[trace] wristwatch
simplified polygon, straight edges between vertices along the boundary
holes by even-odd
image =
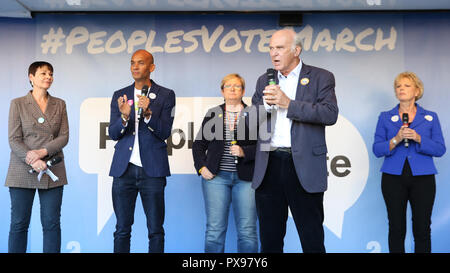
[[[397,141],[395,138],[396,137],[392,138],[392,141],[394,145],[397,145],[398,142]]]

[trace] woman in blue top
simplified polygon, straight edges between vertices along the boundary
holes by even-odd
[[[373,146],[373,152],[378,157],[386,157],[381,169],[382,175],[382,191],[387,209],[389,224],[389,252],[404,252],[404,242],[406,231],[406,214],[408,201],[410,202],[412,214],[414,240],[416,253],[426,253],[431,252],[431,217],[435,194],[435,176],[437,172],[432,157],[440,157],[445,153],[446,149],[437,113],[424,109],[415,102],[423,96],[424,89],[423,84],[419,78],[413,72],[403,72],[398,75],[394,82],[395,94],[400,103],[391,110],[380,114],[375,134],[375,140]]]

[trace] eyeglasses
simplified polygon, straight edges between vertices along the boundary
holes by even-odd
[[[223,89],[229,89],[233,87],[235,89],[242,89],[242,86],[240,85],[235,85],[237,84],[233,85],[226,85],[222,86],[225,88]]]

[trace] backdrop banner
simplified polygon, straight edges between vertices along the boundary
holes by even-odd
[[[257,78],[270,67],[269,42],[271,36],[279,27],[277,14],[226,14],[222,15],[178,14],[38,14],[32,19],[0,19],[0,54],[2,62],[0,77],[2,99],[0,108],[1,130],[0,180],[5,181],[9,160],[9,151],[7,127],[10,100],[24,95],[31,89],[27,76],[28,65],[37,60],[46,60],[54,66],[54,81],[49,93],[66,100],[71,138],[64,150],[69,185],[65,187],[61,214],[62,252],[112,252],[115,221],[111,197],[112,177],[108,176],[115,144],[108,135],[110,103],[113,92],[131,84],[130,61],[132,53],[139,49],[146,49],[154,55],[156,68],[150,77],[157,83],[175,91],[177,98],[172,136],[167,140],[170,165],[172,176],[168,177],[166,191],[165,252],[203,252],[206,220],[200,179],[194,170],[191,147],[204,115],[208,109],[222,103],[220,81],[228,73],[239,73],[246,81],[245,99],[248,103],[254,92]],[[437,13],[370,13],[304,14],[303,25],[293,29],[303,37],[302,61],[307,64],[324,68],[334,73],[339,110],[338,122],[327,129],[329,187],[324,196],[325,220],[325,244],[328,252],[388,252],[388,221],[380,184],[382,158],[376,158],[371,151],[378,114],[394,107],[397,103],[394,93],[393,82],[397,74],[406,70],[415,72],[424,82],[425,94],[418,104],[438,113],[445,139],[449,136],[450,108],[446,103],[450,99],[444,83],[450,73],[450,12]],[[434,160],[439,172],[436,176],[437,191],[432,220],[432,252],[450,252],[450,199],[446,198],[450,190],[450,157],[445,155]],[[146,221],[140,200],[138,200],[132,234],[131,252],[146,252],[148,248]],[[7,252],[10,217],[10,200],[8,188],[1,187],[0,195],[0,252]],[[42,230],[39,212],[39,198],[36,197],[29,232],[28,252],[42,252]],[[285,252],[301,252],[301,247],[293,219],[289,216],[285,241]],[[230,216],[225,252],[236,252],[236,233],[234,219]],[[406,250],[411,253],[414,248],[409,208]]]

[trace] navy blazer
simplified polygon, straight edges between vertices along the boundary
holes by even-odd
[[[374,154],[378,157],[384,156],[385,158],[380,172],[396,175],[401,175],[405,161],[407,158],[413,175],[428,175],[437,173],[432,156],[438,157],[442,156],[446,150],[441,128],[437,114],[435,112],[429,111],[416,104],[417,108],[416,116],[409,127],[417,132],[421,137],[421,143],[419,144],[412,140],[409,140],[409,147],[406,148],[403,141],[389,152],[389,143],[392,138],[396,136],[403,123],[399,113],[399,104],[390,111],[382,112],[379,116],[374,139],[373,150]]]
[[[170,176],[170,170],[168,160],[167,145],[165,141],[171,134],[172,126],[174,117],[173,112],[175,105],[175,95],[174,91],[158,85],[152,79],[149,93],[155,93],[156,98],[150,100],[149,107],[153,113],[150,120],[147,125],[142,118],[139,122],[139,145],[141,161],[146,174],[151,177],[163,177]],[[117,103],[118,98],[126,94],[128,98],[134,98],[134,82],[133,84],[114,93],[111,102],[111,108],[109,130],[109,137],[113,140],[117,141],[109,175],[115,177],[119,177],[123,175],[127,168],[131,155],[134,144],[135,132],[135,115],[131,113],[127,128],[123,126],[120,112]],[[131,109],[134,111],[134,100]]]
[[[302,187],[309,193],[324,192],[327,188],[327,173],[326,158],[327,148],[325,138],[325,126],[335,124],[338,117],[338,108],[335,93],[335,82],[334,75],[330,72],[326,70],[312,66],[307,65],[303,63],[302,66],[297,87],[295,100],[291,100],[290,104],[288,108],[287,117],[292,120],[292,124],[290,132],[291,136],[291,149],[296,172]],[[262,123],[266,123],[263,128],[269,128],[269,137],[262,136],[259,131],[255,160],[255,169],[252,187],[256,189],[261,184],[265,174],[268,162],[271,137],[270,129],[272,125],[270,120],[271,114],[266,111],[263,104],[263,91],[268,84],[267,74],[264,74],[258,78],[255,93],[252,98],[252,104],[257,108],[260,128]],[[276,80],[278,84],[278,76]]]
[[[211,173],[215,175],[219,172],[220,162],[224,151],[225,139],[224,121],[225,115],[225,104],[222,105],[209,109],[203,120],[202,125],[193,144],[192,149],[194,161],[194,165],[198,175],[201,175],[197,172],[205,165]],[[247,181],[251,181],[253,176],[256,144],[256,134],[253,140],[250,140],[251,136],[249,130],[249,118],[247,105],[244,104],[245,109],[240,114],[237,130],[237,144],[243,149],[245,156],[242,158],[238,156],[238,162],[236,166],[239,179]],[[214,138],[218,135],[222,136],[221,139]]]

